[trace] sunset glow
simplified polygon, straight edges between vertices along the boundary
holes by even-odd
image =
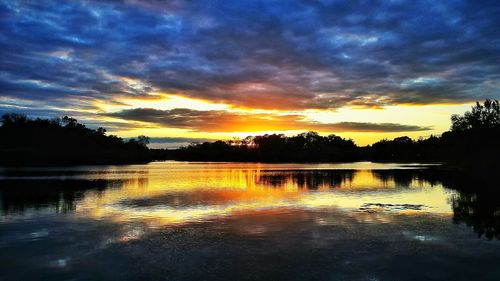
[[[43,118],[69,115],[91,127],[105,127],[109,133],[122,137],[151,136],[152,147],[174,147],[196,141],[239,138],[268,133],[295,134],[306,131],[316,131],[323,135],[334,134],[353,139],[358,145],[370,144],[381,139],[406,135],[414,138],[438,135],[450,127],[450,115],[465,112],[475,100],[499,97],[498,34],[496,28],[499,24],[495,8],[472,2],[457,1],[454,5],[423,1],[408,3],[392,1],[371,5],[353,2],[320,1],[314,4],[306,1],[278,2],[242,1],[206,3],[147,1],[74,1],[66,3],[50,2],[0,1],[1,26],[0,113],[16,112]]]
[[[500,192],[496,176],[500,167],[500,0],[0,0],[0,253],[0,281],[37,280],[95,280],[256,281],[389,280],[410,281],[433,280],[473,281],[500,280]]]

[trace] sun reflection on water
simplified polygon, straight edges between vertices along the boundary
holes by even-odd
[[[165,162],[146,166],[131,166],[128,173],[115,174],[112,167],[102,173],[91,174],[96,178],[127,178],[121,187],[107,189],[97,194],[90,192],[77,204],[77,214],[97,219],[110,219],[117,222],[143,222],[155,227],[210,220],[216,218],[269,211],[306,210],[310,211],[326,209],[334,209],[352,213],[359,220],[372,219],[376,216],[364,216],[365,213],[400,214],[415,216],[420,214],[451,215],[452,211],[448,200],[451,192],[438,185],[412,178],[396,178],[382,170],[355,169],[348,166],[318,166],[277,164],[216,164],[210,163],[189,165]],[[378,220],[390,220],[390,216],[379,216]]]

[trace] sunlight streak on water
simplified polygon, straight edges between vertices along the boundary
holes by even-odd
[[[491,238],[498,234],[495,201],[483,201],[490,196],[478,197],[449,188],[445,181],[421,174],[427,166],[371,163],[321,164],[201,163],[178,162],[156,162],[145,165],[97,166],[9,169],[0,170],[0,263],[0,276],[7,276],[6,280],[144,280],[234,280],[241,273],[273,281],[285,271],[286,280],[367,280],[390,274],[397,280],[416,280],[435,279],[472,280],[463,264],[466,259],[476,261],[473,267],[481,267],[492,275],[500,275],[492,261],[498,261],[499,241],[478,240],[476,235]],[[465,272],[449,271],[450,265]],[[424,271],[413,264],[426,264]],[[456,222],[470,224],[472,229]]]
[[[97,219],[109,219],[120,222],[143,220],[159,225],[177,224],[194,221],[201,221],[215,217],[227,216],[237,212],[251,213],[259,210],[278,209],[312,209],[331,208],[354,211],[414,213],[423,212],[445,215],[451,214],[451,208],[447,200],[451,193],[442,187],[411,178],[403,182],[399,182],[389,174],[385,176],[384,171],[392,169],[410,169],[420,165],[375,164],[366,162],[342,164],[276,164],[242,163],[197,163],[157,162],[147,165],[92,167],[65,169],[65,174],[61,176],[49,169],[33,171],[33,175],[27,175],[39,179],[49,179],[124,180],[118,188],[108,188],[99,192],[87,191],[81,200],[77,201],[75,208],[77,215]],[[414,205],[422,206],[417,211],[406,207]],[[385,204],[383,208],[376,208],[377,204]]]

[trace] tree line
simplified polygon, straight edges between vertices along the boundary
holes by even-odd
[[[126,141],[114,135],[106,135],[105,128],[91,129],[80,123],[76,119],[69,117],[50,119],[31,119],[24,115],[18,114],[6,114],[1,117],[0,138],[0,165],[62,165],[85,164],[106,164],[140,162],[146,162],[152,160],[147,146],[149,139],[144,136]]]
[[[315,132],[302,133],[295,136],[286,136],[282,134],[269,134],[236,140],[195,143],[174,150],[160,149],[148,149],[149,139],[143,135],[127,141],[112,135],[107,136],[104,128],[89,129],[72,118],[66,117],[48,120],[44,119],[30,119],[23,115],[7,114],[2,116],[0,131],[0,149],[1,157],[0,164],[50,164],[113,163],[145,162],[153,160],[168,159],[198,161],[248,161],[271,162],[341,162],[367,160],[380,161],[413,161],[426,162],[433,161],[499,166],[500,158],[500,106],[498,100],[487,100],[482,103],[477,102],[471,110],[462,115],[451,115],[451,129],[440,136],[435,136],[414,140],[406,136],[398,137],[392,140],[385,139],[368,146],[360,147],[351,140],[334,135],[322,136]]]
[[[500,161],[500,106],[498,100],[487,100],[482,104],[478,102],[473,106],[471,110],[462,115],[451,115],[451,128],[440,136],[432,136],[425,139],[413,140],[407,137],[401,137],[390,140],[382,140],[366,148],[367,155],[370,159],[377,160],[441,161],[475,165],[480,164],[494,164],[498,165]]]
[[[237,140],[196,143],[167,153],[170,158],[181,160],[232,161],[294,162],[336,162],[365,160],[384,161],[429,161],[452,162],[461,164],[476,163],[497,165],[500,161],[500,108],[498,100],[487,100],[482,104],[478,102],[467,112],[463,115],[451,115],[451,128],[440,136],[432,136],[415,140],[407,136],[398,137],[391,140],[385,139],[364,147],[359,147],[350,139],[346,139],[335,135],[321,136],[315,132],[309,132],[290,137],[280,134],[269,134]]]
[[[171,152],[171,156],[175,159],[184,160],[221,161],[248,161],[271,162],[306,162],[353,161],[359,158],[358,152],[358,148],[352,140],[333,135],[325,136],[321,136],[315,132],[308,132],[289,137],[282,134],[267,134],[262,136],[248,137],[242,140],[218,141],[213,142],[195,143]]]

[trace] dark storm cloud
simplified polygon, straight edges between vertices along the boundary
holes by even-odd
[[[331,132],[397,132],[420,131],[431,130],[431,127],[408,125],[393,123],[374,123],[352,122],[326,123],[320,123],[306,120],[303,116],[297,115],[249,114],[224,111],[220,110],[214,111],[203,111],[179,108],[170,110],[161,110],[146,108],[136,108],[113,113],[104,114],[107,116],[128,120],[157,124],[166,127],[181,128],[195,131],[212,132],[231,132],[244,131],[248,132],[259,131],[294,130],[315,130]]]
[[[189,96],[254,108],[335,108],[347,105],[378,106],[389,104],[423,104],[468,101],[490,97],[499,98],[500,54],[500,4],[496,1],[182,1],[4,1],[0,5],[0,96],[33,100],[59,100],[65,97],[112,100],[118,96],[147,97],[151,90],[169,91]],[[143,82],[139,86],[123,82],[120,77],[133,78]],[[70,100],[66,106],[77,106]]]

